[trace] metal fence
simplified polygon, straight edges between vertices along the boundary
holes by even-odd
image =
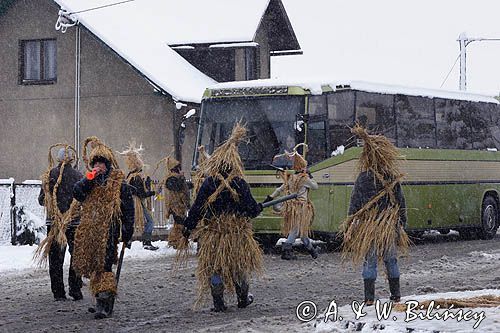
[[[16,211],[22,206],[44,222],[45,218],[45,211],[43,206],[39,205],[38,198],[41,186],[40,182],[17,183],[4,180],[0,184],[0,243],[10,242],[17,245],[16,232]],[[164,210],[164,197],[160,194],[147,199],[147,205],[151,212],[155,223],[154,228],[158,230],[164,230],[168,229],[172,223],[171,219],[165,217]]]

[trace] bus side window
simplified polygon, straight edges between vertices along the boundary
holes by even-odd
[[[352,127],[354,123],[354,91],[345,91],[343,92],[337,92],[327,95],[328,124],[329,130],[328,129],[329,140],[328,145],[329,143],[328,152],[330,153],[336,150],[337,147],[342,145],[346,147],[351,146],[356,140],[352,140],[353,136],[350,131],[350,127]]]
[[[360,92],[356,92],[356,121],[369,129],[372,133],[382,134],[391,139],[395,140],[395,126],[393,104],[393,95],[374,93]]]
[[[436,147],[436,132],[434,108],[434,103],[432,99],[425,97],[420,97],[401,95],[396,95],[395,104],[397,123],[397,132],[398,140],[397,144],[399,147],[422,148],[432,148]]]
[[[327,99],[326,95],[311,95],[308,100],[308,113],[309,117],[307,125],[308,129],[307,136],[308,149],[307,158],[309,165],[322,161],[327,157],[327,144],[326,129],[325,125],[327,109]]]
[[[487,103],[477,103],[465,101],[436,99],[436,121],[438,128],[438,147],[442,148],[459,149],[475,149],[498,148],[500,137],[500,130],[498,126],[498,116],[496,116],[495,105]]]

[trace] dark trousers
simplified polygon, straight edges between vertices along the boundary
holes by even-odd
[[[65,290],[63,278],[63,267],[66,247],[62,248],[55,242],[53,242],[49,254],[49,272],[51,283],[51,289],[55,297],[65,297]],[[72,256],[74,244],[74,237],[76,229],[77,228],[69,226],[66,231],[67,242],[71,256],[68,280],[70,294],[71,293],[80,291],[82,284],[81,276],[78,276],[73,268],[73,258]],[[47,228],[50,233],[50,225]]]
[[[104,268],[104,272],[112,272],[112,267],[117,261],[117,245],[119,241],[120,231],[119,227],[121,227],[116,223],[111,223],[110,229],[109,231],[107,244],[105,257]]]

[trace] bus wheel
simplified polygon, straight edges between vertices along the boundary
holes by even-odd
[[[270,254],[275,252],[276,251],[275,246],[280,237],[276,234],[277,235],[271,234],[262,234],[260,235],[256,235],[255,237],[257,240],[259,244],[260,242],[264,254]]]
[[[446,229],[438,229],[438,230],[441,235],[445,235],[449,234],[450,230],[451,229],[444,228]]]
[[[492,239],[496,234],[498,227],[498,205],[495,199],[491,196],[486,196],[483,201],[482,208],[481,220],[480,237],[483,239]]]

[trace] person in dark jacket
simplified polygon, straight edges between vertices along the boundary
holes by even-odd
[[[233,130],[231,137],[215,151],[208,161],[204,169],[207,177],[202,184],[194,202],[184,223],[187,235],[194,229],[193,238],[199,240],[198,266],[197,270],[198,284],[198,293],[197,306],[203,300],[203,296],[210,291],[213,299],[214,311],[219,312],[226,310],[223,294],[225,290],[237,294],[238,308],[244,308],[253,302],[253,297],[249,292],[249,286],[248,279],[253,272],[262,272],[262,252],[254,238],[250,219],[258,216],[262,209],[262,205],[257,203],[250,193],[250,188],[243,178],[243,166],[236,147],[246,134],[245,128],[237,124]]]
[[[82,278],[76,274],[73,265],[73,261],[74,237],[76,229],[80,222],[78,214],[79,207],[73,201],[73,186],[84,176],[70,164],[74,161],[74,154],[69,145],[66,145],[58,150],[56,159],[58,163],[55,167],[49,166],[49,170],[44,175],[42,181],[42,185],[38,199],[39,204],[46,207],[46,214],[47,236],[36,251],[41,254],[43,262],[48,256],[50,282],[51,280],[51,289],[54,296],[55,300],[66,300],[65,289],[63,279],[63,266],[67,245],[69,248],[69,252],[71,256],[68,276],[69,294],[75,301],[84,298],[81,291],[82,283]],[[52,160],[52,153],[50,148],[50,160]],[[59,146],[55,145],[51,148]]]
[[[135,211],[135,230],[142,233],[143,248],[149,250],[158,250],[158,247],[152,245],[152,234],[154,227],[154,221],[145,201],[157,193],[151,189],[151,177],[145,177],[143,170],[144,164],[141,155],[141,151],[143,151],[142,145],[137,149],[136,144],[133,140],[129,145],[126,150],[120,153],[121,155],[125,155],[125,160],[129,171],[126,180],[133,191],[133,195]]]
[[[88,169],[93,171],[87,173],[86,177],[74,185],[74,194],[76,200],[80,201],[82,205],[81,214],[81,222],[75,237],[75,268],[82,276],[90,278],[90,291],[96,298],[95,319],[107,318],[112,314],[115,296],[117,292],[116,279],[111,266],[117,262],[117,247],[121,231],[122,243],[129,243],[132,237],[134,228],[134,206],[131,189],[125,180],[125,175],[119,168],[111,149],[96,137],[90,137],[85,140],[83,147],[83,157]],[[92,149],[88,158],[86,151],[90,142]]]
[[[190,200],[189,191],[192,187],[192,183],[187,181],[181,169],[181,163],[171,156],[168,156],[162,160],[165,165],[165,171],[166,175],[163,182],[165,187],[164,194],[164,208],[165,216],[168,220],[172,215],[173,221],[173,226],[170,230],[168,237],[168,245],[176,249],[180,246],[183,239],[183,223],[190,205]]]
[[[363,270],[362,274],[364,281],[365,304],[372,305],[375,299],[375,282],[377,275],[377,262],[384,262],[389,282],[390,296],[391,301],[399,302],[401,297],[400,288],[400,274],[397,259],[397,246],[403,251],[408,249],[409,241],[404,229],[407,220],[406,213],[406,203],[400,182],[403,176],[399,169],[398,160],[399,155],[397,150],[388,139],[380,135],[369,135],[365,129],[357,125],[353,128],[353,132],[364,141],[363,151],[359,159],[360,173],[357,178],[351,196],[349,211],[349,215],[342,227],[344,237],[343,248],[343,256],[351,256],[355,263],[363,262]]]

